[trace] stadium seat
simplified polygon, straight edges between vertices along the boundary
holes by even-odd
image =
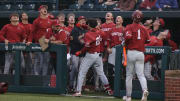
[[[89,3],[90,4],[85,4],[81,6],[80,10],[85,10],[89,11],[93,10],[94,6],[93,4]]]
[[[113,11],[116,7],[117,9],[118,4],[114,3],[116,4],[111,5],[107,5],[107,10],[109,11]]]
[[[24,5],[22,4],[12,4],[11,9],[11,10],[15,11],[16,10],[23,10]]]
[[[94,5],[94,10],[101,11],[107,10],[107,6],[105,4],[101,4],[99,5]]]
[[[71,10],[79,10],[80,8],[79,4],[76,3],[69,6],[70,11]]]
[[[1,12],[2,11],[7,11],[11,9],[11,4],[3,4],[5,5],[0,5]]]
[[[35,10],[35,6],[37,5],[34,4],[25,4],[23,9],[26,10]]]

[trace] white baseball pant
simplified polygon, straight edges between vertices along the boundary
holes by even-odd
[[[84,79],[85,78],[88,71],[91,66],[93,65],[93,69],[94,67],[103,84],[104,85],[108,85],[109,83],[107,78],[104,73],[103,69],[103,65],[102,58],[100,55],[100,53],[93,53],[95,54],[86,53],[85,57],[84,57],[80,66],[79,71],[77,85],[76,91],[79,92],[83,91],[82,90],[82,87]]]
[[[132,89],[132,84],[133,74],[134,74],[133,72],[135,71],[139,80],[141,85],[142,91],[147,90],[147,83],[146,79],[144,75],[144,53],[139,51],[133,50],[128,50],[127,53],[127,60],[126,75],[126,96],[131,97]]]

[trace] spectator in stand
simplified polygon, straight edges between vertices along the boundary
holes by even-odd
[[[136,0],[121,0],[117,3],[119,3],[118,7],[120,10],[121,11],[129,11],[134,9],[136,4]]]
[[[103,3],[106,5],[112,5],[116,3],[118,1],[108,0],[107,1]]]
[[[104,2],[104,6],[105,4],[107,6],[107,10],[113,10],[117,7],[116,6],[117,1],[110,0],[106,0],[108,1]]]
[[[141,3],[139,8],[145,10],[151,10],[156,7],[155,6],[157,0],[142,0],[142,3]]]
[[[96,5],[102,4],[104,1],[105,0],[86,0],[85,3],[90,4],[90,3]]]
[[[171,9],[175,9],[179,8],[178,5],[177,0],[157,0],[156,5],[155,3],[156,7],[156,9],[157,7],[159,11]]]

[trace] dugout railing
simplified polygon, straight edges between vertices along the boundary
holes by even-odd
[[[15,73],[11,75],[8,75],[0,74],[0,81],[4,81],[11,82],[11,83],[9,86],[8,91],[13,92],[19,92],[38,93],[49,93],[58,94],[62,94],[66,93],[67,79],[67,58],[67,50],[65,45],[56,45],[50,44],[48,50],[47,48],[46,52],[56,52],[56,58],[58,62],[56,64],[56,85],[55,87],[45,86],[41,86],[39,85],[35,86],[31,86],[31,83],[36,82],[39,82],[37,81],[32,81],[35,79],[39,78],[39,81],[43,80],[41,79],[48,80],[45,78],[51,78],[47,75],[48,76],[34,75],[22,75],[21,72],[21,52],[42,52],[40,45],[36,44],[32,44],[28,46],[27,45],[22,43],[10,44],[6,45],[2,43],[0,45],[0,51],[10,52],[15,52]],[[28,86],[23,84],[24,80],[25,81],[30,83]]]
[[[145,55],[146,54],[148,54],[161,55],[162,60],[161,75],[161,79],[159,80],[147,80],[148,88],[148,89],[150,93],[148,97],[148,99],[156,99],[164,101],[165,95],[165,70],[168,69],[168,61],[171,50],[169,47],[146,47]],[[116,53],[115,70],[114,87],[114,96],[117,97],[122,97],[126,95],[125,78],[125,68],[127,67],[123,67],[122,62],[122,53],[123,51],[122,46],[117,46],[116,49]],[[140,84],[138,80],[136,79],[137,80],[133,80],[133,86],[132,97],[135,98],[141,98],[142,96],[142,92]]]

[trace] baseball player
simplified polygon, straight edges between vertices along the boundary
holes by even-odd
[[[154,78],[151,74],[151,70],[153,63],[154,65],[155,59],[155,55],[145,55],[145,62],[144,73],[147,80],[154,80]],[[150,39],[150,43],[149,43],[144,46],[163,46],[163,40],[166,39],[168,33],[165,31],[164,31],[160,32],[160,33],[157,37],[155,36],[151,36]]]
[[[124,42],[124,34],[123,36],[124,31],[124,27],[122,26],[123,20],[121,16],[117,16],[116,19],[116,27],[112,28],[108,33],[109,37],[108,38],[109,42],[108,46],[109,45],[107,49],[109,54],[108,60],[108,64],[109,63],[114,66],[115,66],[115,57],[116,51],[115,47],[116,45],[120,45],[122,42],[123,40]]]
[[[29,45],[32,43],[32,37],[33,39],[32,30],[32,23],[31,25],[28,21],[28,17],[27,13],[23,12],[21,15],[21,21],[23,21],[19,24],[21,25],[25,28],[26,36],[26,44]],[[25,73],[28,75],[32,75],[33,74],[32,61],[32,53],[28,53],[24,52],[25,64]]]
[[[67,44],[68,46],[68,50],[70,47],[70,42],[71,38],[70,35],[72,31],[73,27],[74,29],[75,19],[75,15],[73,13],[69,13],[71,14],[68,14],[68,26],[64,28],[65,33],[66,32],[68,39],[67,41],[69,42],[65,42],[69,44]],[[68,53],[69,53],[69,52],[68,51]]]
[[[67,27],[69,30],[70,33],[74,27],[75,21],[75,14],[71,13],[69,14],[68,15],[68,25]]]
[[[57,21],[60,25],[61,27],[65,27],[64,23],[65,21],[65,14],[63,13],[59,13],[57,17],[58,18]]]
[[[84,55],[83,54],[79,56],[76,56],[75,54],[76,52],[81,50],[84,46],[84,41],[82,40],[84,36],[84,35],[87,31],[86,20],[84,16],[79,16],[78,19],[78,21],[76,25],[72,30],[71,35],[70,33],[71,37],[70,44],[71,49],[70,53],[71,53],[72,66],[70,74],[70,89],[75,89],[76,84],[76,80],[78,75],[79,66]]]
[[[45,41],[46,43],[57,44],[66,44],[67,45],[69,41],[67,41],[68,39],[66,32],[62,29],[61,30],[60,24],[57,23],[57,21],[54,21],[52,24],[52,28],[48,28],[47,31],[47,33],[45,37],[46,37]],[[56,54],[52,52],[51,55],[51,62],[54,68],[54,69],[56,73]],[[67,51],[69,51],[68,49]],[[52,71],[51,69],[50,71]]]
[[[107,39],[109,35],[108,36],[108,31],[110,31],[114,26],[115,28],[115,25],[113,21],[113,14],[111,12],[107,12],[105,17],[106,21],[106,22],[101,25],[101,30],[104,31],[104,35],[105,34],[102,40],[101,45],[101,52],[104,52],[106,49],[108,45],[106,44],[110,43],[106,41],[109,41]],[[105,55],[103,59],[103,61],[106,61],[107,59],[107,53],[103,54]]]
[[[76,53],[77,56],[81,54],[86,52],[86,54],[82,61],[80,65],[78,77],[76,92],[73,96],[81,96],[81,92],[84,78],[85,78],[86,74],[91,66],[93,66],[95,69],[103,84],[105,89],[108,93],[110,95],[114,94],[110,88],[108,80],[104,73],[103,69],[103,65],[102,58],[100,52],[100,48],[101,36],[96,28],[97,24],[97,20],[93,19],[89,19],[87,22],[89,29],[89,31],[85,34],[84,39],[85,47]]]
[[[48,7],[49,6],[43,5],[41,5],[38,10],[39,10],[40,15],[39,16],[39,17],[34,20],[33,24],[33,28],[32,32],[33,34],[33,38],[35,42],[35,43],[39,43],[39,39],[44,36],[45,36],[46,32],[47,34],[47,30],[49,27],[50,29],[52,25],[52,21],[53,20],[49,19],[47,11]],[[34,65],[34,69],[35,75],[41,75],[39,74],[46,75],[47,75],[48,70],[48,66],[50,55],[49,57],[49,52],[35,52],[34,55],[35,53]],[[39,62],[40,60],[40,64],[38,64]]]
[[[148,92],[147,83],[146,79],[144,75],[144,56],[145,46],[144,48],[146,41],[147,43],[149,39],[149,35],[148,32],[144,26],[140,24],[139,24],[143,16],[142,12],[138,10],[135,10],[132,15],[133,23],[129,25],[126,26],[125,33],[125,42],[127,49],[127,59],[126,76],[126,101],[131,101],[132,85],[132,81],[134,72],[136,73],[138,78],[140,82],[143,93],[141,100],[142,101],[147,101]]]
[[[0,32],[0,40],[5,42],[5,45],[8,45],[8,43],[12,43],[25,42],[26,35],[24,27],[19,24],[19,15],[17,13],[13,13],[12,15],[11,13],[10,19],[11,23],[10,24],[6,24],[5,27],[4,25]],[[5,57],[5,63],[4,74],[9,74],[10,66],[12,65],[14,56],[15,56],[15,53],[13,52],[6,52]],[[24,67],[24,63],[25,62],[21,62],[21,67]],[[23,58],[24,60],[22,53],[21,56],[22,61],[23,61]]]
[[[144,25],[147,29],[150,35],[152,32],[152,27],[153,19],[149,18],[151,19],[147,19],[144,24]]]

